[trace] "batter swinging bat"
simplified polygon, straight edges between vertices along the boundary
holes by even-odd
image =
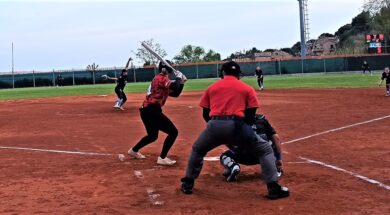
[[[155,57],[166,65],[170,68],[171,68],[173,72],[177,77],[178,73],[177,70],[174,68],[165,60],[145,43],[143,42],[140,44],[147,50]]]

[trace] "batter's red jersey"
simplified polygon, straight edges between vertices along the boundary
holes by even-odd
[[[210,117],[215,116],[224,116],[233,115],[241,117],[244,117],[244,110],[248,108],[259,108],[259,103],[255,91],[252,87],[239,80],[233,76],[225,75],[223,79],[218,81],[210,86],[205,92],[202,97],[200,103],[200,107],[211,109],[210,113]]]
[[[165,103],[169,95],[169,87],[171,83],[171,82],[167,74],[163,74],[159,73],[161,74],[156,75],[152,81],[148,89],[146,97],[143,103],[143,107],[146,107],[151,104],[157,104],[161,106],[163,106]]]

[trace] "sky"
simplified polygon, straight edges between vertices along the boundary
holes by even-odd
[[[162,46],[168,54],[167,59],[171,59],[180,52],[181,48],[189,44],[203,47],[206,51],[211,49],[221,54],[223,59],[234,52],[255,47],[261,50],[269,48],[278,48],[290,47],[300,40],[298,0],[234,0],[192,1],[186,0],[178,1],[156,0],[152,1],[128,0],[105,1],[101,0],[66,1],[54,0],[39,1],[35,0],[13,1],[0,0],[0,72],[12,72],[12,42],[14,46],[14,71],[46,71],[54,69],[83,69],[90,64],[95,63],[102,67],[123,67],[129,57],[135,59],[136,66],[143,63],[134,54],[140,46],[140,42],[152,38]],[[352,18],[361,12],[364,0],[308,0],[310,33],[310,38],[317,38],[322,32],[334,33],[343,25],[351,22]]]

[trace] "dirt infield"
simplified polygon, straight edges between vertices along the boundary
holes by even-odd
[[[176,167],[160,167],[155,164],[160,151],[165,134],[160,134],[158,141],[142,150],[148,159],[139,161],[127,158],[125,162],[120,162],[115,154],[124,153],[146,133],[137,110],[143,100],[144,94],[131,94],[123,112],[112,110],[114,95],[71,97],[6,101],[0,101],[0,214],[230,214],[390,214],[390,142],[389,138],[390,120],[390,98],[384,97],[382,89],[296,89],[292,90],[271,90],[258,93],[261,103],[261,109],[277,129],[283,141],[291,143],[284,144],[284,160],[286,172],[280,183],[289,187],[292,193],[291,197],[273,202],[263,197],[266,192],[265,185],[259,179],[260,175],[258,166],[244,167],[238,183],[225,183],[221,175],[222,169],[219,162],[207,161],[200,177],[196,182],[194,194],[190,196],[181,194],[179,187],[185,168],[191,145],[205,126],[201,116],[201,109],[197,106],[201,93],[185,93],[178,99],[169,98],[164,111],[179,128],[179,136],[169,155],[179,161]],[[66,151],[77,152],[91,152],[115,155],[96,155],[66,154]],[[211,152],[208,156],[217,156],[225,149],[221,147]],[[31,149],[54,150],[58,151],[31,151]],[[350,125],[344,129],[332,130]],[[20,148],[32,148],[27,151]],[[308,139],[297,140],[303,137]]]

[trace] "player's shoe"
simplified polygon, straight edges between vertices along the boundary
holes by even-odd
[[[192,192],[194,185],[194,179],[190,179],[190,178],[185,177],[181,179],[182,184],[181,185],[181,191],[185,194],[192,194]]]
[[[265,196],[269,199],[274,200],[282,198],[288,197],[290,192],[289,191],[287,187],[284,187],[280,186],[277,182],[273,182],[268,184],[267,183],[268,190],[268,194]]]
[[[131,148],[128,150],[128,154],[132,157],[136,159],[145,159],[146,157],[139,152],[132,151],[134,150]]]
[[[237,181],[237,177],[240,172],[240,169],[239,165],[235,165],[228,176],[227,175],[226,181],[229,182],[233,182]]]
[[[122,111],[124,111],[124,109],[121,105],[118,109]]]
[[[116,109],[120,109],[119,103],[117,102],[113,107]]]
[[[169,159],[168,157],[164,158],[164,159],[159,156],[157,160],[157,164],[162,165],[169,166],[171,166],[177,163],[175,162],[177,161]]]
[[[224,171],[222,174],[226,179],[231,173],[230,169],[226,167],[225,166]]]
[[[283,170],[278,170],[277,173],[277,177],[280,178],[283,174]]]
[[[390,91],[387,91],[386,96],[390,96]]]

